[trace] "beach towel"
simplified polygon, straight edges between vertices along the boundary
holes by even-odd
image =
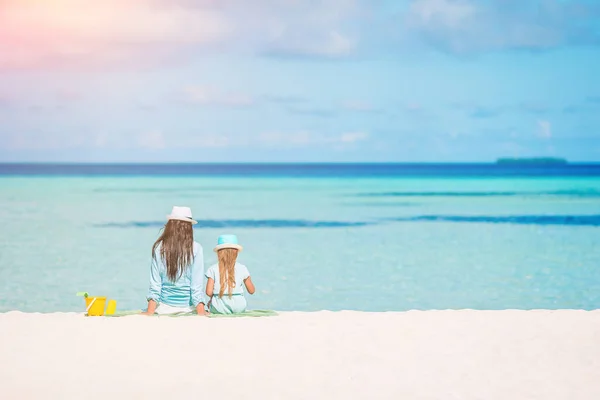
[[[228,318],[251,317],[255,317],[276,316],[279,314],[275,311],[271,310],[249,310],[238,314],[210,314],[206,316],[209,318]],[[135,315],[140,314],[144,310],[128,310],[126,311],[118,311],[111,315],[103,315],[106,317],[121,317]],[[156,314],[152,316],[169,317],[178,317],[193,316],[197,316],[196,313],[189,312],[191,313],[186,313],[166,315],[160,315]]]

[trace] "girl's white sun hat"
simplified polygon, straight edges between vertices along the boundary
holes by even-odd
[[[197,220],[196,222],[192,217],[192,213],[190,208],[188,207],[187,207],[173,206],[171,214],[167,215],[167,220],[179,220],[189,222],[192,224],[197,224]]]

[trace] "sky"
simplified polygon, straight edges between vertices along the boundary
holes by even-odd
[[[492,161],[499,157],[564,157],[573,161],[600,161],[600,0],[291,0],[0,0],[0,162],[467,162]]]

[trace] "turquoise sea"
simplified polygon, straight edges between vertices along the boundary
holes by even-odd
[[[203,248],[206,268],[217,259],[211,249],[220,233],[236,233],[245,248],[239,259],[248,266],[258,290],[249,300],[250,308],[303,311],[344,309],[374,311],[419,309],[600,308],[600,165],[579,166],[527,167],[484,165],[295,165],[69,166],[0,164],[0,311],[83,311],[82,299],[74,296],[78,290],[117,299],[119,310],[144,307],[152,245],[172,205],[190,206],[198,221],[194,235]]]

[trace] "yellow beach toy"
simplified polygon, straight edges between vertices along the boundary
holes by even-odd
[[[78,292],[76,296],[83,296],[85,300],[86,306],[86,315],[91,316],[101,316],[105,314],[106,296],[89,296],[87,292]],[[106,308],[106,315],[113,315],[116,310],[116,300],[109,300],[108,305]]]

